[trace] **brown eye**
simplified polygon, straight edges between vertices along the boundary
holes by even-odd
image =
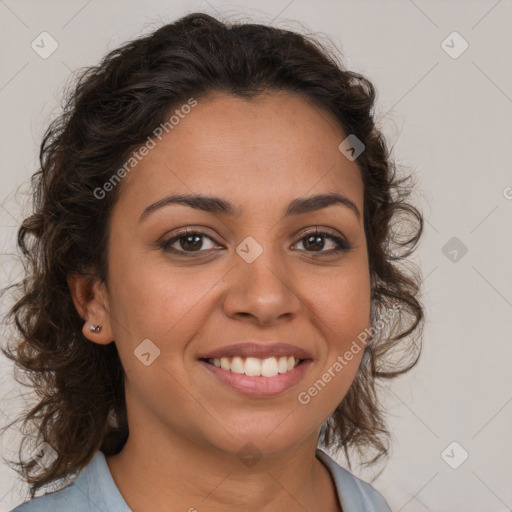
[[[168,240],[161,243],[160,246],[163,250],[175,253],[179,253],[185,256],[193,256],[194,253],[206,252],[212,248],[210,247],[204,248],[204,239],[208,239],[209,241],[214,242],[214,240],[203,232],[195,231],[187,231],[180,233]],[[191,252],[192,254],[186,254]]]
[[[324,254],[334,254],[341,251],[345,252],[351,249],[351,246],[343,239],[337,236],[327,232],[322,232],[314,231],[302,237],[299,243],[302,243],[308,253],[309,252]],[[334,248],[323,250],[326,246],[325,240],[329,240],[334,246]]]

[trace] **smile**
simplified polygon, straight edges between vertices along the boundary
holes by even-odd
[[[217,359],[200,359],[199,362],[213,378],[212,385],[220,384],[224,388],[234,390],[242,394],[254,397],[268,397],[280,394],[298,385],[313,362],[313,359],[296,359],[292,356],[272,357],[262,359],[251,357],[244,358],[235,356]],[[283,372],[279,372],[280,366]],[[284,365],[286,361],[286,371]]]
[[[302,360],[291,356],[269,357],[264,359],[253,357],[247,357],[236,356],[232,357],[212,358],[204,360],[209,364],[219,368],[239,374],[243,374],[255,377],[260,376],[269,378],[277,376],[279,374],[284,374],[294,369]]]

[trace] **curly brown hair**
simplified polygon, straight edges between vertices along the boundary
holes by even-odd
[[[29,449],[28,458],[22,458],[26,443],[33,444],[28,434],[21,440],[16,470],[30,486],[32,498],[41,487],[83,469],[99,448],[105,455],[118,454],[129,437],[124,390],[124,371],[114,342],[107,345],[92,343],[82,335],[83,321],[74,306],[67,279],[71,275],[97,276],[108,284],[107,248],[110,214],[122,187],[115,187],[101,201],[94,194],[167,117],[170,110],[192,97],[199,99],[217,90],[248,99],[267,91],[281,91],[298,93],[335,117],[347,134],[354,134],[366,147],[357,160],[364,183],[364,221],[371,279],[372,323],[390,311],[396,312],[384,328],[375,330],[365,348],[360,367],[349,391],[322,430],[319,439],[325,446],[343,450],[350,462],[348,448],[363,454],[368,447],[378,451],[368,465],[388,455],[390,436],[377,395],[377,379],[391,379],[413,368],[420,357],[424,310],[419,298],[421,275],[416,265],[402,265],[416,248],[423,229],[423,217],[415,207],[405,202],[413,188],[410,175],[400,179],[383,136],[375,124],[373,111],[376,94],[372,83],[360,74],[347,70],[333,51],[314,37],[259,24],[225,23],[203,13],[192,13],[151,33],[127,43],[106,55],[99,65],[82,70],[66,98],[62,114],[50,124],[40,145],[40,167],[32,178],[34,212],[21,223],[17,240],[26,273],[23,281],[7,287],[16,289],[16,296],[6,318],[14,327],[10,345],[1,352],[15,362],[15,380],[36,390],[39,402],[4,429],[19,421],[36,426],[37,438],[54,448],[58,457],[42,471]],[[17,369],[21,370],[30,383],[20,380]]]

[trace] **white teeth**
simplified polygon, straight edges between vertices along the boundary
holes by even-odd
[[[247,357],[245,363],[245,369],[244,373],[249,376],[261,376],[261,363],[259,359],[252,357]]]
[[[288,358],[284,357],[280,357],[278,361],[278,372],[281,373],[286,373],[288,370],[288,364],[287,362]]]
[[[207,361],[219,368],[231,371],[235,373],[242,374],[249,376],[255,376],[272,377],[294,369],[301,361],[293,356],[288,357],[284,356],[278,358],[272,357],[261,359],[254,357],[243,358],[239,356],[235,356],[232,358],[224,357],[220,358],[210,359]]]
[[[239,374],[243,374],[244,372],[244,363],[241,357],[235,356],[232,360],[231,367],[231,371]]]
[[[264,359],[262,363],[261,364],[261,375],[265,377],[272,377],[278,375],[278,365],[277,360],[274,356],[270,358]]]

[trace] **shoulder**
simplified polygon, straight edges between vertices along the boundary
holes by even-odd
[[[105,512],[111,510],[118,512],[131,512],[115,484],[111,476],[104,454],[98,450],[87,466],[83,468],[76,479],[69,485],[59,490],[35,498],[14,508],[11,512],[62,512],[66,511],[81,512]]]
[[[11,512],[53,512],[62,510],[72,510],[78,512],[84,512],[97,509],[88,503],[87,497],[82,494],[73,483],[67,487],[58,491],[40,496],[33,499],[14,508]]]
[[[330,471],[336,486],[338,492],[338,496],[344,512],[358,512],[362,510],[366,512],[391,512],[390,508],[383,496],[374,488],[368,483],[360,479],[342,467],[322,450],[316,449],[316,457],[321,460]]]

